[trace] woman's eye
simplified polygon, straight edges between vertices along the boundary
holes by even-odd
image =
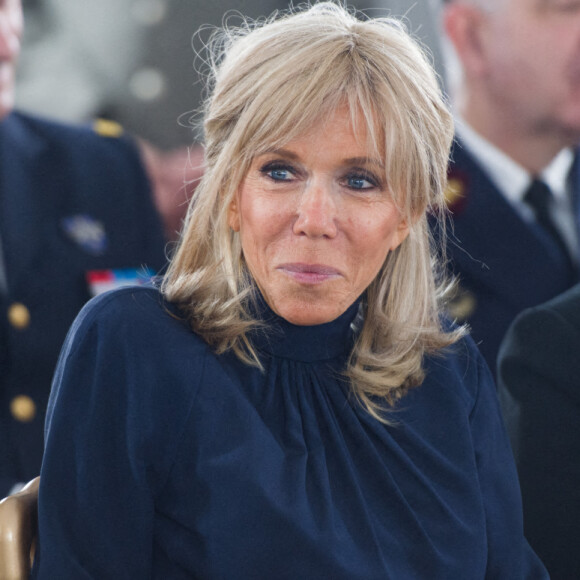
[[[289,178],[290,176],[290,172],[286,169],[273,169],[275,170],[270,170],[269,174],[273,179],[278,180],[285,180]]]
[[[364,190],[371,189],[378,187],[378,184],[376,180],[370,176],[366,175],[361,175],[357,174],[355,175],[350,175],[346,177],[345,181],[348,187],[352,189],[360,190]]]
[[[286,181],[291,180],[294,176],[294,172],[291,167],[285,165],[275,164],[269,164],[260,169],[263,174],[275,181]]]

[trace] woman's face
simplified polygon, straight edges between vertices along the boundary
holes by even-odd
[[[389,251],[394,250],[408,235],[408,227],[391,200],[381,159],[376,159],[367,146],[366,131],[353,132],[349,109],[340,107],[328,121],[317,123],[310,131],[277,150],[255,157],[230,207],[229,226],[239,233],[246,263],[261,292],[271,309],[286,320],[297,325],[312,325],[325,323],[336,319],[357,299],[377,275]]]

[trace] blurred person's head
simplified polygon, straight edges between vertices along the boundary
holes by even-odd
[[[14,81],[16,60],[20,50],[20,40],[22,31],[23,19],[21,0],[0,0],[0,120],[4,118],[12,110],[14,103]]]
[[[551,158],[562,148],[580,141],[580,0],[447,0],[443,9],[444,29],[455,50],[462,69],[461,79],[455,95],[456,106],[466,121],[485,137],[528,168]]]

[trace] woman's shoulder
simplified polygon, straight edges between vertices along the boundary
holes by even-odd
[[[171,304],[166,301],[159,289],[155,286],[151,284],[143,285],[129,285],[106,291],[99,294],[87,302],[81,312],[81,316],[88,318],[97,316],[101,317],[105,317],[109,314],[121,311],[133,311],[135,308],[139,310],[148,309],[153,312],[164,304]]]
[[[160,487],[170,470],[178,451],[183,431],[195,406],[200,385],[204,384],[209,350],[205,343],[191,330],[174,305],[168,303],[157,289],[148,287],[126,287],[102,294],[87,303],[75,321],[62,350],[55,374],[47,410],[46,431],[46,448],[55,465],[61,460],[55,460],[70,438],[72,448],[81,449],[88,462],[102,463],[103,455],[113,468],[125,469],[123,455],[116,452],[125,445],[129,453],[151,469],[150,474]],[[80,453],[71,451],[70,456]]]
[[[117,344],[121,350],[129,350],[141,356],[152,350],[166,350],[170,345],[173,350],[179,350],[179,344],[187,344],[188,352],[192,353],[192,349],[205,352],[207,345],[201,338],[192,331],[186,318],[175,304],[168,302],[157,288],[148,286],[128,286],[106,292],[90,300],[83,308],[77,317],[69,333],[69,342],[78,344],[90,335],[93,341]]]
[[[58,399],[63,399],[76,406],[79,400],[79,384],[84,385],[80,391],[87,400],[82,404],[89,407],[95,401],[112,399],[118,409],[126,398],[137,401],[141,413],[149,409],[152,417],[164,405],[173,405],[167,399],[167,385],[171,385],[171,397],[175,404],[186,407],[190,404],[203,380],[209,352],[207,344],[193,332],[175,306],[166,301],[157,288],[132,286],[110,291],[96,297],[86,304],[73,324],[61,352],[54,378],[50,406]],[[180,410],[173,409],[175,416],[179,416]]]
[[[426,389],[436,386],[451,391],[471,407],[475,405],[482,389],[489,390],[495,390],[495,384],[491,373],[484,359],[471,336],[465,335],[453,344],[432,355],[427,356],[424,361],[425,379],[422,386]]]
[[[187,326],[185,317],[181,316],[178,307],[166,300],[158,288],[151,285],[131,285],[104,292],[91,299],[83,308],[77,318],[76,325],[81,326],[91,325],[97,323],[115,328],[131,323],[139,325],[139,330],[152,324],[170,325],[176,327]]]

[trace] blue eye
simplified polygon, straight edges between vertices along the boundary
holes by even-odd
[[[352,189],[363,190],[376,188],[378,186],[376,181],[371,176],[358,174],[346,176],[346,183],[348,187]]]
[[[260,169],[263,174],[275,181],[288,181],[293,178],[295,173],[292,167],[287,166],[289,165],[278,163],[269,163]]]
[[[268,172],[269,176],[275,180],[287,180],[290,176],[290,172],[286,169],[273,169]]]

